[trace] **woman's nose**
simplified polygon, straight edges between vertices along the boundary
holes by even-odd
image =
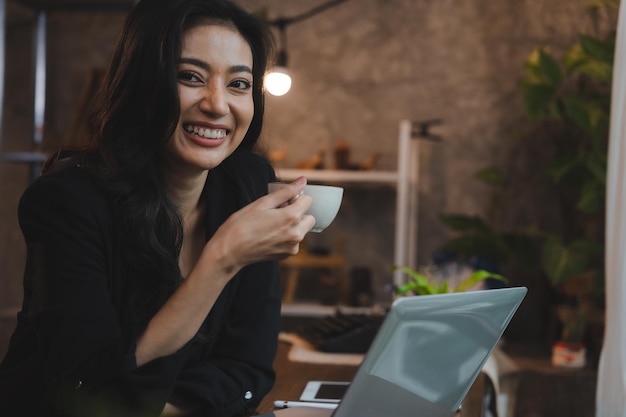
[[[227,114],[229,112],[229,108],[227,98],[227,91],[219,86],[215,85],[210,85],[204,89],[203,96],[200,103],[200,107],[202,111],[212,114],[221,115]]]

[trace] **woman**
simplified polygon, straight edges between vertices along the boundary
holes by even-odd
[[[274,383],[272,364],[276,349],[280,304],[277,259],[297,253],[299,243],[314,224],[314,218],[304,214],[311,202],[310,197],[295,198],[305,186],[305,178],[267,196],[267,183],[275,179],[270,165],[252,151],[261,131],[263,112],[263,83],[271,37],[263,24],[226,0],[142,0],[129,15],[96,103],[91,132],[96,144],[91,149],[59,155],[48,163],[43,175],[26,190],[20,202],[19,220],[28,247],[24,302],[8,352],[0,368],[0,410],[14,416],[125,416],[176,415],[231,416],[251,413]]]

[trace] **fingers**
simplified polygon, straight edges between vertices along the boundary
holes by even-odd
[[[307,183],[306,177],[299,177],[294,181],[285,185],[278,189],[268,194],[266,198],[269,204],[271,204],[273,208],[280,208],[291,204],[297,200],[303,193],[304,188]]]
[[[292,201],[282,204],[275,209],[274,208],[275,213],[285,220],[287,224],[291,224],[298,232],[302,234],[302,237],[312,229],[315,223],[315,219],[313,215],[306,213],[313,201],[309,195],[299,193],[290,200]]]
[[[227,248],[224,252],[232,254],[236,265],[245,265],[255,262],[271,259],[280,259],[298,252],[300,243],[308,232],[312,229],[315,223],[314,217],[306,213],[312,203],[312,197],[302,194],[306,183],[306,177],[301,177],[291,183],[284,184],[267,195],[260,198],[234,213],[218,230],[220,238]],[[216,233],[213,239],[218,238]]]
[[[304,194],[304,193],[302,190],[301,192],[297,194],[287,202],[284,203],[279,206],[279,208],[285,207],[285,206],[293,204],[298,198]]]
[[[315,218],[311,215],[306,213],[312,202],[311,196],[303,195],[294,202],[284,207],[280,207],[273,209],[272,217],[276,219],[274,224],[278,232],[285,236],[285,241],[293,240],[293,244],[303,239],[305,234],[309,232],[313,227],[315,223]]]
[[[295,181],[280,188],[266,196],[272,199],[271,203],[273,208],[280,209],[284,216],[287,212],[293,219],[293,225],[302,233],[302,237],[313,228],[316,219],[311,215],[306,213],[312,203],[312,199],[309,195],[304,195],[304,191],[307,181],[305,177],[298,177]],[[278,205],[275,204],[278,200]]]
[[[314,227],[316,220],[313,215],[307,214],[305,214],[302,218],[301,222],[306,231],[307,232],[308,232]]]
[[[312,229],[315,224],[315,218],[311,215],[305,214],[296,219],[294,219],[290,227],[286,230],[280,233],[282,243],[279,245],[280,249],[277,253],[278,259],[283,259],[286,257],[297,254],[299,251],[299,247],[306,234]]]

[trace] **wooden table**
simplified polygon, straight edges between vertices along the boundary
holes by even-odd
[[[288,361],[288,355],[291,344],[280,340],[274,366],[277,373],[277,380],[273,388],[262,401],[258,408],[259,413],[266,413],[274,411],[274,400],[298,400],[306,384],[310,380],[351,381],[356,373],[358,367],[346,365],[325,365]],[[480,417],[482,413],[482,400],[484,389],[482,373],[474,383],[463,403],[462,417]]]
[[[274,401],[279,400],[298,400],[306,384],[310,380],[347,381],[352,380],[358,368],[356,366],[340,365],[323,365],[299,362],[293,362],[288,360],[288,353],[291,346],[289,343],[280,340],[277,355],[274,365],[277,375],[277,379],[273,388],[263,400],[257,410],[262,413],[270,412],[274,410]]]

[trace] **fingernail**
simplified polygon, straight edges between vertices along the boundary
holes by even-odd
[[[305,184],[306,184],[307,180],[306,177],[303,176],[299,177],[293,182],[300,185]]]

